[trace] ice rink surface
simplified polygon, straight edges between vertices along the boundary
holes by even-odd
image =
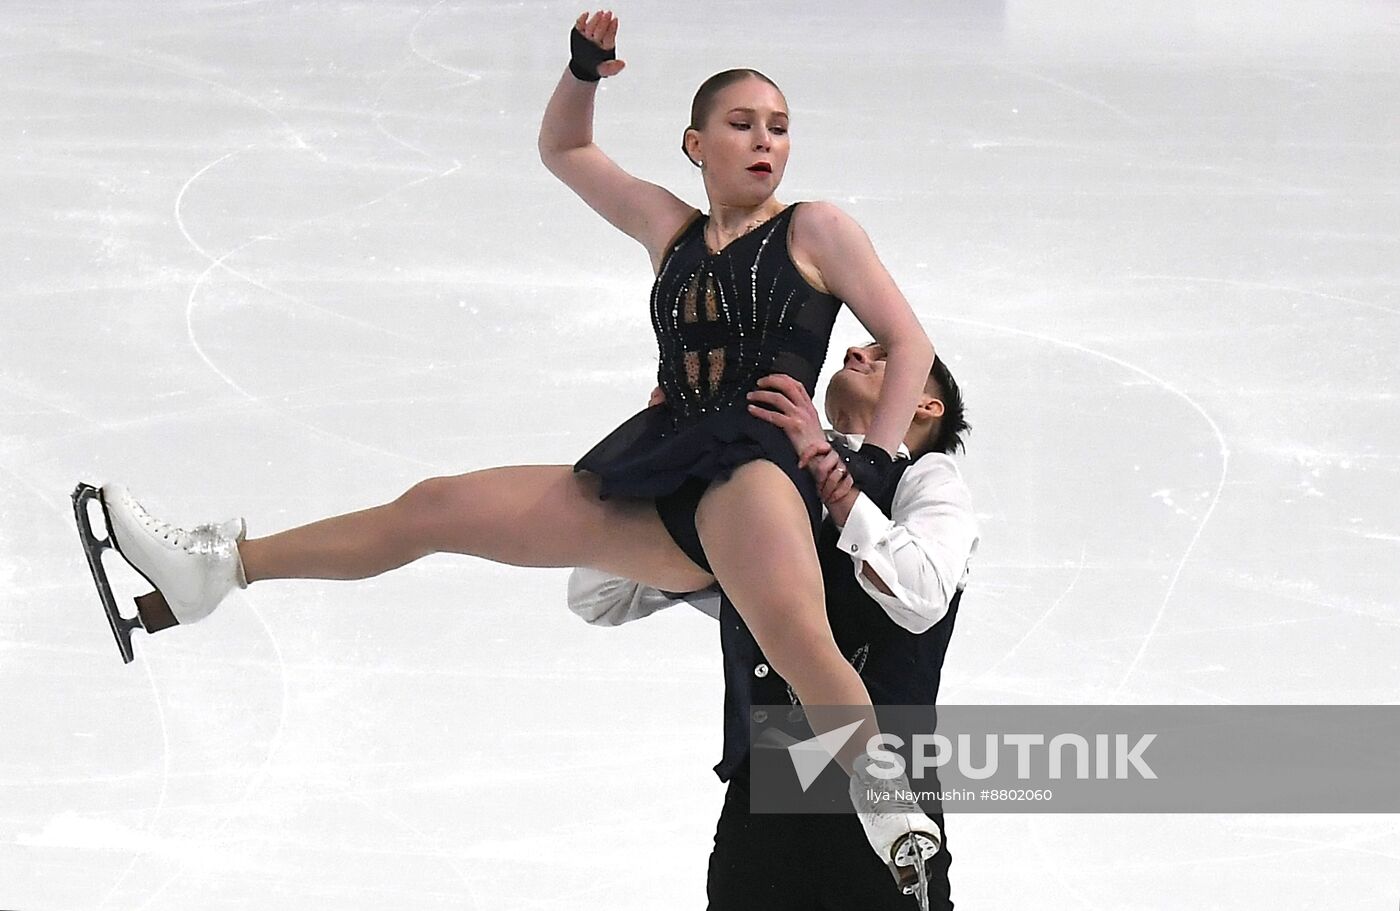
[[[719,640],[710,620],[677,611],[622,630],[590,629],[564,610],[565,573],[438,556],[365,583],[267,583],[239,593],[205,624],[137,641],[137,664],[122,666],[78,548],[68,496],[76,481],[124,480],[158,515],[189,524],[245,514],[253,536],[390,499],[422,477],[519,462],[569,463],[645,402],[655,377],[647,256],[547,174],[534,151],[539,118],[566,61],[566,31],[581,7],[549,3],[30,2],[0,9],[0,275],[0,907],[15,909],[699,909],[721,787],[709,770],[720,752]],[[595,138],[621,165],[703,207],[699,178],[677,149],[694,88],[715,70],[754,65],[783,86],[793,115],[792,157],[779,199],[831,199],[860,221],[965,389],[973,428],[964,464],[984,533],[944,676],[944,703],[1393,703],[1400,694],[1400,197],[1400,7],[1386,2],[931,2],[872,5],[801,2],[638,3],[618,8],[624,72],[601,89]],[[1394,909],[1400,901],[1400,820],[1393,816],[1019,815],[951,816],[954,897],[961,909]],[[847,311],[838,322],[826,371],[867,334]]]

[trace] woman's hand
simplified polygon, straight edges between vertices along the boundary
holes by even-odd
[[[666,400],[664,392],[659,385],[652,391],[649,398],[648,407],[664,404]]]
[[[591,16],[586,12],[581,14],[575,24],[575,29],[593,48],[578,48],[576,38],[571,69],[578,67],[591,72],[596,72],[599,77],[608,77],[618,74],[625,66],[624,61],[617,59],[602,59],[598,51],[607,52],[607,57],[611,58],[615,49],[618,21],[611,11],[596,11]],[[584,78],[577,70],[574,75]]]
[[[815,444],[826,443],[826,436],[815,407],[802,384],[786,374],[771,374],[758,380],[758,385],[763,388],[748,393],[749,413],[778,426],[785,431],[796,452],[800,455]],[[768,404],[773,410],[758,406]]]

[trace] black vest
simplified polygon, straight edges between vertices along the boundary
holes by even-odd
[[[829,516],[822,523],[816,547],[823,574],[828,619],[839,648],[861,675],[875,705],[935,705],[943,664],[961,596],[957,591],[944,618],[926,632],[917,635],[896,624],[857,582],[851,557],[838,549],[839,531]],[[756,705],[797,704],[796,696],[785,680],[772,671],[752,635],[727,596],[721,590],[720,621],[725,680],[724,753],[714,770],[723,782],[746,773],[751,708]],[[889,517],[897,483],[886,486],[887,494],[873,502]],[[894,463],[900,479],[913,462],[901,458]]]

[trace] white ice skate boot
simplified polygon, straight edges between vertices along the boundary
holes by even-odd
[[[850,795],[871,846],[890,870],[902,892],[916,897],[921,911],[928,911],[929,879],[927,864],[938,852],[941,842],[941,832],[937,824],[923,812],[914,799],[911,787],[903,774],[891,779],[875,777],[871,769],[872,761],[868,754],[857,758],[850,782]]]
[[[92,572],[125,662],[132,661],[130,631],[138,626],[151,633],[173,626],[193,623],[208,616],[233,587],[247,588],[238,549],[247,532],[242,518],[187,530],[153,518],[121,484],[106,484],[100,490],[81,483],[73,495],[80,533]],[[99,556],[104,546],[113,548],[156,589],[136,599],[137,617],[125,618],[118,612]],[[108,532],[106,540],[98,541],[91,528],[85,504],[95,498],[101,503]]]

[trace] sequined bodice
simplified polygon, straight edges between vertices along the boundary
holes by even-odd
[[[676,421],[688,420],[738,404],[761,376],[776,372],[792,375],[812,394],[841,301],[812,287],[794,267],[787,245],[788,226],[796,208],[796,202],[714,254],[707,249],[703,235],[708,216],[696,217],[669,249],[651,291],[651,316],[659,347],[658,380]]]

